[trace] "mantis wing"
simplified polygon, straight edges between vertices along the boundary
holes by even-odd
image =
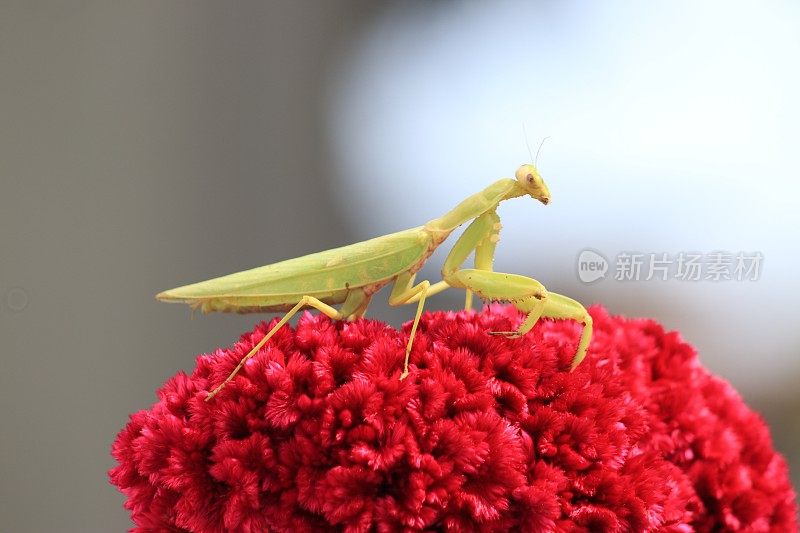
[[[158,300],[187,303],[207,311],[248,312],[285,310],[292,307],[304,295],[313,296],[328,304],[342,303],[351,289],[362,288],[371,295],[402,272],[418,270],[430,252],[431,236],[422,226],[347,246],[304,256],[166,291],[157,295]]]

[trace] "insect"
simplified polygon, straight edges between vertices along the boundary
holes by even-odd
[[[289,260],[161,292],[156,299],[171,302],[183,302],[204,312],[286,312],[282,319],[253,347],[226,379],[207,395],[206,402],[214,397],[293,315],[304,308],[313,307],[331,318],[354,320],[364,315],[373,295],[388,284],[394,284],[388,299],[391,306],[417,303],[417,308],[407,344],[401,380],[408,376],[409,355],[426,298],[451,287],[466,289],[466,308],[470,310],[473,293],[486,301],[507,301],[527,315],[515,331],[488,332],[515,338],[529,332],[540,317],[577,320],[584,325],[572,365],[573,369],[584,359],[592,333],[592,319],[581,304],[565,296],[547,291],[543,285],[530,277],[493,271],[493,262],[501,225],[496,209],[502,201],[527,195],[546,205],[550,202],[549,190],[534,164],[524,164],[517,169],[515,179],[503,178],[464,200],[447,213],[420,226],[358,243]],[[441,272],[442,280],[433,284],[426,280],[415,284],[415,276],[432,253],[460,226],[472,221],[455,243],[445,261]],[[461,267],[474,251],[474,269]],[[341,304],[338,310],[331,306]]]

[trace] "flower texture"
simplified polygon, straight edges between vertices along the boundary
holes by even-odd
[[[203,400],[275,322],[261,324],[230,348],[199,357],[193,375],[177,374],[164,385],[153,408],[135,413],[112,446],[118,465],[110,471],[111,481],[125,494],[136,532],[211,532],[424,531],[621,532],[797,531],[796,502],[783,458],[773,450],[767,427],[726,382],[709,374],[700,364],[693,348],[652,320],[632,320],[609,315],[602,307],[593,307],[594,335],[586,360],[573,372],[568,372],[582,326],[573,321],[541,320],[527,336],[513,340],[486,333],[511,330],[522,318],[512,306],[491,305],[480,312],[436,312],[423,315],[412,352],[410,376],[399,381],[409,324],[400,332],[374,319],[340,323],[306,313],[295,328],[283,328],[210,403]]]

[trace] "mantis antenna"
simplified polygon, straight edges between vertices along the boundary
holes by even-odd
[[[549,136],[544,137],[540,143],[539,147],[537,149],[536,156],[534,157],[531,150],[527,133],[525,123],[523,122],[522,126],[526,144],[530,157],[533,162],[534,166],[538,168],[538,157],[543,144],[546,140],[550,138]]]
[[[529,140],[526,129],[525,123],[523,122],[522,124],[523,132],[526,144],[529,154],[531,160],[534,160],[533,155],[530,147]],[[538,150],[537,152],[537,157],[538,155]]]
[[[543,138],[537,150],[536,156],[534,160],[534,166],[538,168],[538,157],[542,146],[546,140],[550,138],[549,136]]]

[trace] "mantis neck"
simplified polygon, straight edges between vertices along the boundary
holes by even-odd
[[[443,233],[445,237],[456,228],[465,223],[476,218],[484,213],[495,209],[501,201],[525,195],[526,191],[518,185],[517,181],[509,178],[503,178],[490,185],[483,190],[465,199],[454,208],[442,216],[432,220],[425,224],[425,229],[433,233]]]

